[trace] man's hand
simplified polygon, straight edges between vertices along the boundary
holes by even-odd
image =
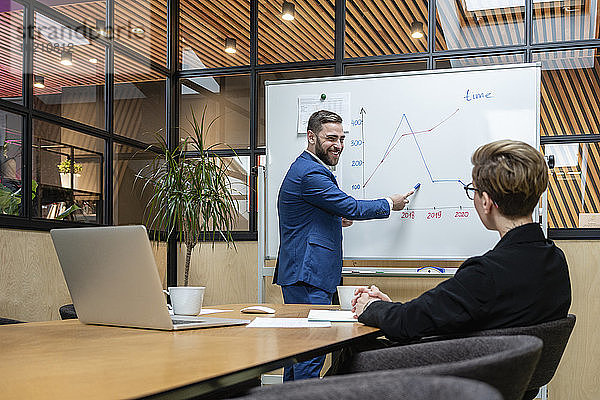
[[[384,301],[390,302],[392,301],[390,297],[386,294],[380,291],[381,290],[377,287],[378,286],[372,285],[371,286],[367,293],[368,293],[370,297],[380,299]]]
[[[355,298],[353,300],[353,307],[352,311],[354,312],[355,318],[357,318],[362,314],[364,310],[366,305],[371,301],[380,301],[379,299],[375,299],[369,296],[368,293],[363,292]]]
[[[342,227],[348,227],[352,225],[353,223],[353,221],[342,217]]]
[[[356,317],[360,316],[364,310],[368,302],[380,300],[390,302],[392,301],[390,297],[384,293],[380,291],[378,287],[372,284],[370,288],[366,288],[362,287],[355,290],[355,296],[352,301],[353,311]]]
[[[407,193],[403,195],[399,194],[395,194],[388,197],[392,200],[393,204],[392,210],[395,211],[399,211],[403,209],[409,202],[408,197],[414,194],[414,190],[412,190]]]

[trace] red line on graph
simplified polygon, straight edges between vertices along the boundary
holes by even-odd
[[[426,130],[417,131],[413,131],[400,135],[393,145],[388,148],[382,159],[369,177],[363,184],[363,189],[374,175],[377,170],[383,163],[387,157],[402,138],[406,136],[413,135],[430,133],[437,128],[447,121],[457,113],[461,108],[457,108],[454,112],[432,127]],[[407,119],[407,124],[411,130],[410,126]]]

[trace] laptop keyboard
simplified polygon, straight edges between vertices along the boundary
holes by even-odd
[[[195,324],[200,323],[206,321],[204,320],[184,320],[172,319],[172,323],[175,325],[190,324]]]

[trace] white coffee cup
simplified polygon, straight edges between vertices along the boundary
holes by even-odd
[[[199,315],[201,310],[205,288],[206,287],[188,287],[184,286],[182,287],[168,287],[168,293],[170,297],[174,315]]]
[[[337,286],[337,291],[340,303],[341,310],[351,310],[352,306],[351,302],[355,295],[355,290],[359,288],[366,288],[366,286]]]

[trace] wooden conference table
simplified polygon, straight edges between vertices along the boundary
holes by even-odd
[[[361,338],[380,335],[380,330],[357,323],[332,323],[332,328],[248,328],[241,326],[202,329],[173,332],[103,326],[85,325],[76,320],[5,325],[0,327],[0,398],[130,398],[149,397],[190,398],[196,396],[210,397],[225,393],[228,389],[252,380],[269,371],[336,350]],[[268,305],[278,311],[272,317],[306,317],[310,308],[334,309],[334,306],[296,305]],[[243,314],[238,311],[248,305],[236,304],[209,307],[234,311],[214,315],[220,317],[252,319],[263,315]]]

